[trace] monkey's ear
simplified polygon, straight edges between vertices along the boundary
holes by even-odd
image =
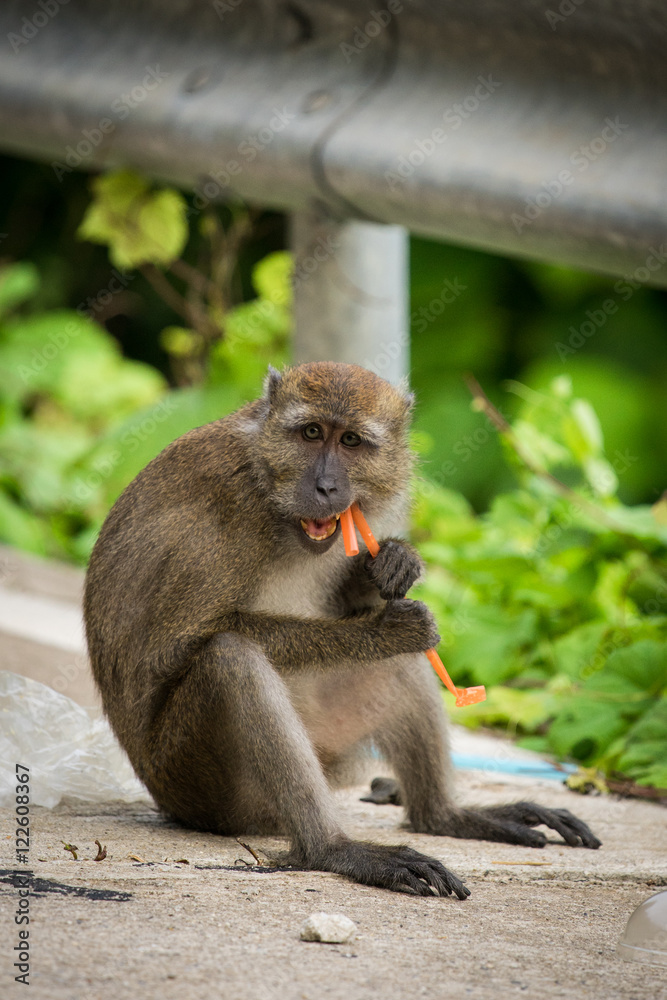
[[[264,381],[264,395],[270,405],[274,402],[277,390],[282,380],[282,376],[273,366],[269,365],[268,372]]]
[[[400,380],[397,386],[402,395],[406,414],[412,410],[415,403],[415,394],[409,390],[409,384],[407,376]]]

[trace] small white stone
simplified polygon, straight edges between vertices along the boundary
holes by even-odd
[[[343,914],[330,914],[323,912],[319,912],[310,915],[304,922],[301,928],[300,935],[301,940],[331,943],[345,943],[353,939],[357,931],[357,925]]]

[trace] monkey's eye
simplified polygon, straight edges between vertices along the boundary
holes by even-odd
[[[306,440],[316,440],[322,438],[322,432],[321,427],[317,424],[313,423],[304,427],[302,432],[303,436]]]
[[[361,439],[359,435],[351,431],[347,431],[343,433],[340,439],[342,444],[350,448],[359,446],[361,443]]]

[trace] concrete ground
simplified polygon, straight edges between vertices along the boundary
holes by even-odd
[[[30,995],[37,1000],[209,1000],[397,1000],[405,998],[571,998],[577,1000],[663,1000],[667,997],[667,968],[621,961],[615,947],[633,909],[667,883],[667,812],[660,805],[610,797],[578,797],[557,782],[477,770],[459,773],[460,800],[484,804],[528,798],[580,814],[604,843],[598,852],[567,848],[554,834],[544,850],[416,835],[400,828],[401,809],[359,802],[361,788],[338,794],[342,823],[349,834],[386,843],[404,842],[445,862],[473,891],[468,901],[417,898],[357,885],[332,874],[247,868],[252,856],[234,840],[182,829],[162,819],[149,802],[92,804],[68,800],[52,810],[31,806],[30,865],[16,865],[13,810],[0,809],[0,998],[26,995],[12,968],[20,927],[13,922],[20,898],[14,872],[32,871],[30,906]],[[1,666],[36,676],[88,705],[91,692],[70,617],[56,615],[50,625],[48,605],[35,604],[38,636],[31,632],[31,599],[75,604],[80,581],[68,571],[62,580],[10,553],[0,565],[11,566],[0,583],[13,597],[12,609],[0,623]],[[357,937],[346,945],[300,942],[299,928],[307,916],[318,911],[347,914],[358,925]],[[513,752],[500,740],[455,732],[455,749],[504,759]],[[283,845],[278,839],[243,837],[261,855]],[[108,848],[106,859],[95,863],[96,839]],[[64,849],[63,842],[79,846],[77,861]]]
[[[656,1000],[667,997],[667,969],[624,962],[614,950],[631,910],[667,883],[665,810],[655,805],[602,798],[579,798],[560,787],[503,785],[472,771],[461,776],[465,800],[488,802],[529,795],[545,803],[569,807],[586,819],[605,844],[597,853],[565,847],[555,836],[544,851],[399,832],[400,809],[358,802],[358,790],[340,795],[341,813],[350,834],[387,843],[403,841],[440,859],[467,882],[473,893],[468,900],[414,898],[354,884],[326,873],[264,871],[243,865],[253,857],[233,840],[181,829],[161,819],[149,804],[92,806],[68,804],[32,811],[31,869],[36,877],[30,906],[31,996],[43,1000],[126,1000],[159,997],[163,1000],[321,1000],[354,1000],[456,997],[480,999],[520,997]],[[11,980],[11,949],[19,941],[11,920],[19,897],[9,874],[15,867],[11,813],[3,810],[0,888],[1,925],[0,996],[23,996],[22,987]],[[299,941],[302,920],[317,910],[345,914],[358,924],[358,938],[343,946]],[[259,854],[281,845],[278,840],[244,837]],[[108,848],[107,859],[95,863],[96,839]],[[79,846],[78,861],[65,851],[62,841]]]

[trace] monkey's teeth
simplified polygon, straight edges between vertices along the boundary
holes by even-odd
[[[312,520],[300,519],[301,527],[308,537],[315,541],[320,542],[326,540],[335,532],[339,515],[336,515],[329,519],[323,519],[320,521],[313,519]],[[310,526],[317,527],[319,523],[322,527],[326,524],[325,532],[317,534],[308,529]]]

